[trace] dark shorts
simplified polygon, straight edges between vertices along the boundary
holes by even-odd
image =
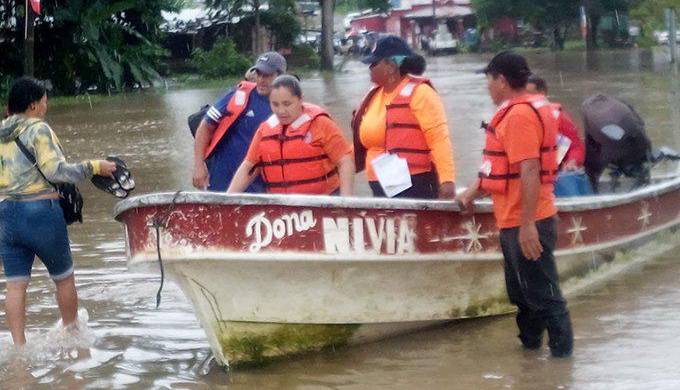
[[[58,200],[53,199],[31,201],[14,201],[8,200],[0,201],[0,256],[7,281],[30,281],[32,267],[35,256],[39,257],[47,269],[52,279],[56,281],[69,277],[73,272],[73,267],[66,223]]]

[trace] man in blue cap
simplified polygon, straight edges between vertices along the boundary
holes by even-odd
[[[211,106],[197,129],[195,137],[194,154],[193,184],[197,189],[216,191],[225,191],[244,158],[255,132],[261,123],[268,119],[272,114],[269,102],[269,95],[273,79],[286,71],[287,66],[285,58],[276,52],[268,52],[259,56],[253,68],[255,72],[255,82],[242,81]],[[246,191],[253,193],[263,193],[265,189],[261,179],[257,179]]]

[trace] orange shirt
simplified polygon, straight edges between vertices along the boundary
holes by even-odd
[[[496,128],[496,134],[504,148],[511,165],[517,165],[524,160],[540,158],[540,149],[543,138],[543,129],[539,118],[534,110],[526,104],[513,106]],[[498,228],[508,228],[520,226],[521,200],[521,179],[509,180],[508,191],[504,194],[492,194],[493,208]],[[553,184],[541,184],[535,216],[535,221],[555,215],[557,210],[554,204]]]
[[[353,152],[353,147],[343,136],[342,131],[332,119],[326,116],[318,116],[310,125],[309,131],[312,136],[312,140],[310,144],[313,146],[321,147],[328,156],[331,161],[336,164],[344,157]],[[262,125],[254,135],[245,158],[248,161],[253,164],[257,164],[261,159],[261,155],[259,150],[259,146],[262,135]]]
[[[441,99],[434,89],[425,84],[420,84],[414,91],[410,104],[410,108],[419,123],[431,152],[430,157],[435,167],[440,183],[447,182],[455,182],[455,168],[451,141],[445,111]],[[368,106],[361,122],[359,132],[361,142],[367,150],[366,159],[366,173],[369,181],[376,181],[377,177],[374,172],[371,161],[379,155],[385,152],[386,114],[386,106],[391,103],[409,79],[405,78],[400,85],[388,94],[381,89],[376,92]],[[423,173],[427,171],[423,171],[413,173]]]

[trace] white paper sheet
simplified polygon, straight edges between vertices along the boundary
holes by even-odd
[[[383,153],[372,160],[371,163],[378,179],[385,193],[388,197],[392,197],[404,191],[412,186],[411,178],[406,159],[393,154]]]
[[[557,161],[558,165],[560,165],[565,157],[571,145],[571,140],[568,138],[560,134],[558,134],[557,139]]]

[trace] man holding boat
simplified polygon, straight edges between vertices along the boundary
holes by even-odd
[[[518,307],[516,319],[519,330],[519,337],[524,347],[532,350],[541,348],[544,329],[548,331],[550,351],[554,357],[566,357],[571,355],[573,347],[573,334],[568,310],[560,289],[558,275],[553,253],[556,242],[556,208],[554,203],[553,184],[557,172],[556,141],[558,125],[549,101],[543,96],[529,94],[526,90],[527,81],[531,72],[524,57],[511,52],[502,52],[495,56],[483,71],[486,75],[490,96],[498,108],[491,122],[485,126],[486,139],[479,179],[457,198],[463,208],[470,207],[475,199],[488,194],[492,197],[495,218],[500,231],[500,244],[504,257],[506,288],[510,301]]]

